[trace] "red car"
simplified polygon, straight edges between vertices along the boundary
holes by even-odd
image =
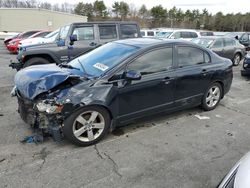
[[[4,44],[7,46],[11,40],[19,38],[23,38],[21,39],[27,38],[32,35],[38,32],[39,32],[39,30],[36,30],[32,31],[28,31],[20,33],[18,35],[11,37],[9,37],[4,40]]]
[[[7,45],[7,49],[12,53],[18,53],[18,46],[21,40],[28,38],[42,37],[46,35],[52,31],[35,31],[28,36],[26,35],[22,37],[23,36],[14,39],[10,41]]]

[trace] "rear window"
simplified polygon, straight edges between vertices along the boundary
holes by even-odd
[[[116,39],[117,37],[117,32],[116,25],[111,25],[109,26],[99,26],[100,39]]]
[[[210,61],[210,59],[207,53],[206,54],[203,50],[193,47],[183,46],[179,46],[177,49],[177,53],[178,65],[179,67],[183,67],[195,65],[205,63]]]
[[[120,26],[121,34],[121,38],[136,38],[138,37],[137,26],[138,25],[130,24],[123,24],[121,25]]]
[[[154,32],[152,31],[148,31],[147,34],[147,36],[154,36]]]
[[[224,40],[226,48],[228,46],[235,46],[236,44],[236,42],[232,39],[226,39]]]

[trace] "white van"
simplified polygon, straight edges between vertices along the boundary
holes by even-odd
[[[193,30],[186,30],[182,29],[184,30],[163,30],[159,32],[156,36],[157,38],[166,39],[181,39],[190,41],[194,38],[196,38],[200,37],[200,35],[197,31]]]

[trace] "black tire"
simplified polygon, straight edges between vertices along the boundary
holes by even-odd
[[[74,144],[80,146],[88,146],[93,145],[100,141],[107,133],[109,130],[111,122],[111,120],[110,116],[108,112],[105,108],[97,106],[87,106],[85,107],[84,107],[70,115],[64,122],[63,131],[65,138]],[[78,139],[73,132],[73,131],[75,124],[76,119],[82,114],[90,111],[94,111],[100,113],[104,119],[105,124],[103,130],[99,136],[93,140],[91,141],[83,141]]]
[[[202,102],[202,107],[205,111],[209,111],[215,109],[219,103],[222,97],[222,92],[223,92],[221,84],[217,82],[216,82],[212,84],[211,84],[209,88],[206,91],[203,97]],[[208,95],[209,97],[209,93],[211,90],[211,88],[217,88],[219,89],[219,93],[218,100],[213,106],[209,106],[207,100]]]
[[[41,57],[36,57],[32,58],[28,60],[25,62],[23,67],[25,67],[23,68],[27,67],[34,65],[47,64],[51,63],[49,61],[49,60],[46,59]]]
[[[234,56],[233,60],[233,64],[234,66],[238,66],[239,65],[242,58],[241,54],[240,53],[236,53]],[[238,58],[239,58],[239,59],[238,60]]]

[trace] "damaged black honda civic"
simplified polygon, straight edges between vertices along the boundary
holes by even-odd
[[[28,124],[40,130],[44,134],[51,135],[56,141],[64,137],[73,143],[80,146],[86,146],[94,144],[101,140],[106,134],[119,126],[125,125],[135,119],[161,112],[171,112],[200,105],[206,110],[213,110],[228,91],[231,86],[233,76],[231,60],[220,57],[208,49],[201,47],[189,42],[178,40],[163,41],[158,39],[147,39],[131,39],[111,42],[78,57],[66,64],[57,64],[37,65],[28,67],[18,72],[15,77],[15,86],[12,91],[12,95],[18,97],[18,110],[22,119]]]

